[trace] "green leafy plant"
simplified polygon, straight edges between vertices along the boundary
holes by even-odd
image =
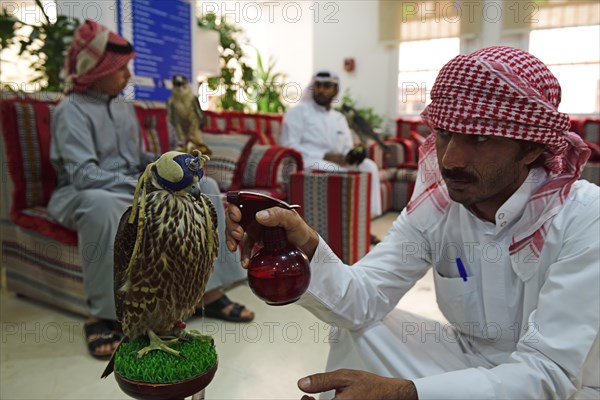
[[[0,16],[0,44],[3,49],[14,43],[20,43],[18,55],[30,55],[32,60],[31,67],[37,74],[29,83],[40,83],[40,88],[52,91],[61,91],[65,85],[61,75],[67,50],[72,40],[73,34],[79,23],[77,19],[62,15],[58,15],[55,22],[51,22],[43,7],[41,0],[34,0],[42,18],[40,25],[32,25],[8,14],[4,8]],[[16,32],[25,26],[31,27],[31,33],[27,36],[22,36]]]
[[[14,43],[15,35],[16,30],[21,26],[20,20],[7,13],[5,6],[0,13],[0,48],[5,49]]]
[[[224,90],[224,94],[220,97],[218,105],[222,110],[244,111],[248,107],[245,103],[241,101],[238,91],[241,91],[246,98],[249,84],[254,80],[254,70],[246,62],[246,58],[240,43],[242,39],[242,29],[233,25],[228,23],[225,18],[217,18],[217,15],[213,13],[206,13],[197,20],[199,26],[219,32],[220,38],[220,48],[221,76],[208,78],[208,85],[211,90],[215,90],[221,86]]]
[[[275,61],[269,60],[268,65],[264,66],[263,59],[257,50],[257,67],[255,71],[253,84],[249,86],[248,92],[251,100],[256,106],[256,111],[266,113],[282,113],[286,111],[286,106],[283,100],[283,90],[285,86],[285,79],[286,75],[282,73],[274,73]]]
[[[353,97],[349,89],[347,89],[342,96],[340,106],[335,109],[340,111],[343,104],[350,106],[356,110],[360,116],[362,116],[370,125],[373,129],[377,129],[382,128],[384,121],[384,117],[376,113],[372,107],[367,107],[361,108],[357,107],[357,101]]]

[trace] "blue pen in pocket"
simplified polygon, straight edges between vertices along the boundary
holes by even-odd
[[[463,263],[462,264],[462,260],[460,258],[456,258],[456,262],[459,273],[461,278],[466,282],[467,280],[467,273]]]

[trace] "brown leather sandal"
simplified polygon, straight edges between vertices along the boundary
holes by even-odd
[[[217,319],[234,322],[251,322],[254,318],[254,316],[247,318],[242,317],[242,313],[245,308],[245,306],[235,302],[232,302],[225,294],[216,300],[206,305],[202,308],[198,308],[194,316],[204,316]],[[233,306],[228,314],[224,313],[223,309],[233,304]]]
[[[112,344],[120,342],[123,337],[123,335],[115,330],[115,322],[108,320],[99,320],[99,321],[87,323],[84,326],[84,331],[87,348],[91,356],[98,359],[108,359],[112,356],[113,350],[101,353],[97,352],[97,349],[102,346],[108,344]],[[90,338],[95,337],[94,340]]]

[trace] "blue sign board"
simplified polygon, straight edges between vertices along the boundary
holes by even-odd
[[[121,35],[132,41],[136,55],[133,64],[134,99],[166,101],[172,92],[166,86],[166,82],[170,81],[174,74],[183,74],[190,80],[192,76],[192,66],[191,9],[190,2],[185,0],[117,0],[118,30]]]

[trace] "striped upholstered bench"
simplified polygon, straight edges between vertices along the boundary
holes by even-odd
[[[45,207],[55,186],[56,176],[49,159],[50,135],[50,115],[58,100],[57,96],[53,100],[31,98],[3,100],[1,107],[2,149],[1,153],[3,169],[1,196],[1,233],[2,265],[5,269],[7,288],[19,294],[46,302],[76,313],[88,314],[83,287],[76,233],[57,224],[46,211]]]
[[[301,206],[297,211],[312,228],[316,230],[327,243],[336,255],[347,264],[353,264],[365,255],[370,247],[370,196],[369,192],[371,175],[369,173],[349,171],[343,172],[336,172],[312,170],[295,173],[291,176],[289,202]]]
[[[588,146],[591,150],[591,155],[583,169],[581,178],[589,181],[598,185],[600,185],[600,145],[596,143],[589,141],[585,141]]]
[[[416,146],[414,142],[408,139],[402,138],[391,138],[384,141],[388,147],[388,151],[384,152],[377,144],[373,143],[368,147],[368,156],[378,165],[381,187],[382,211],[401,211],[407,204],[413,191],[416,178],[417,166],[415,155],[416,151]]]

